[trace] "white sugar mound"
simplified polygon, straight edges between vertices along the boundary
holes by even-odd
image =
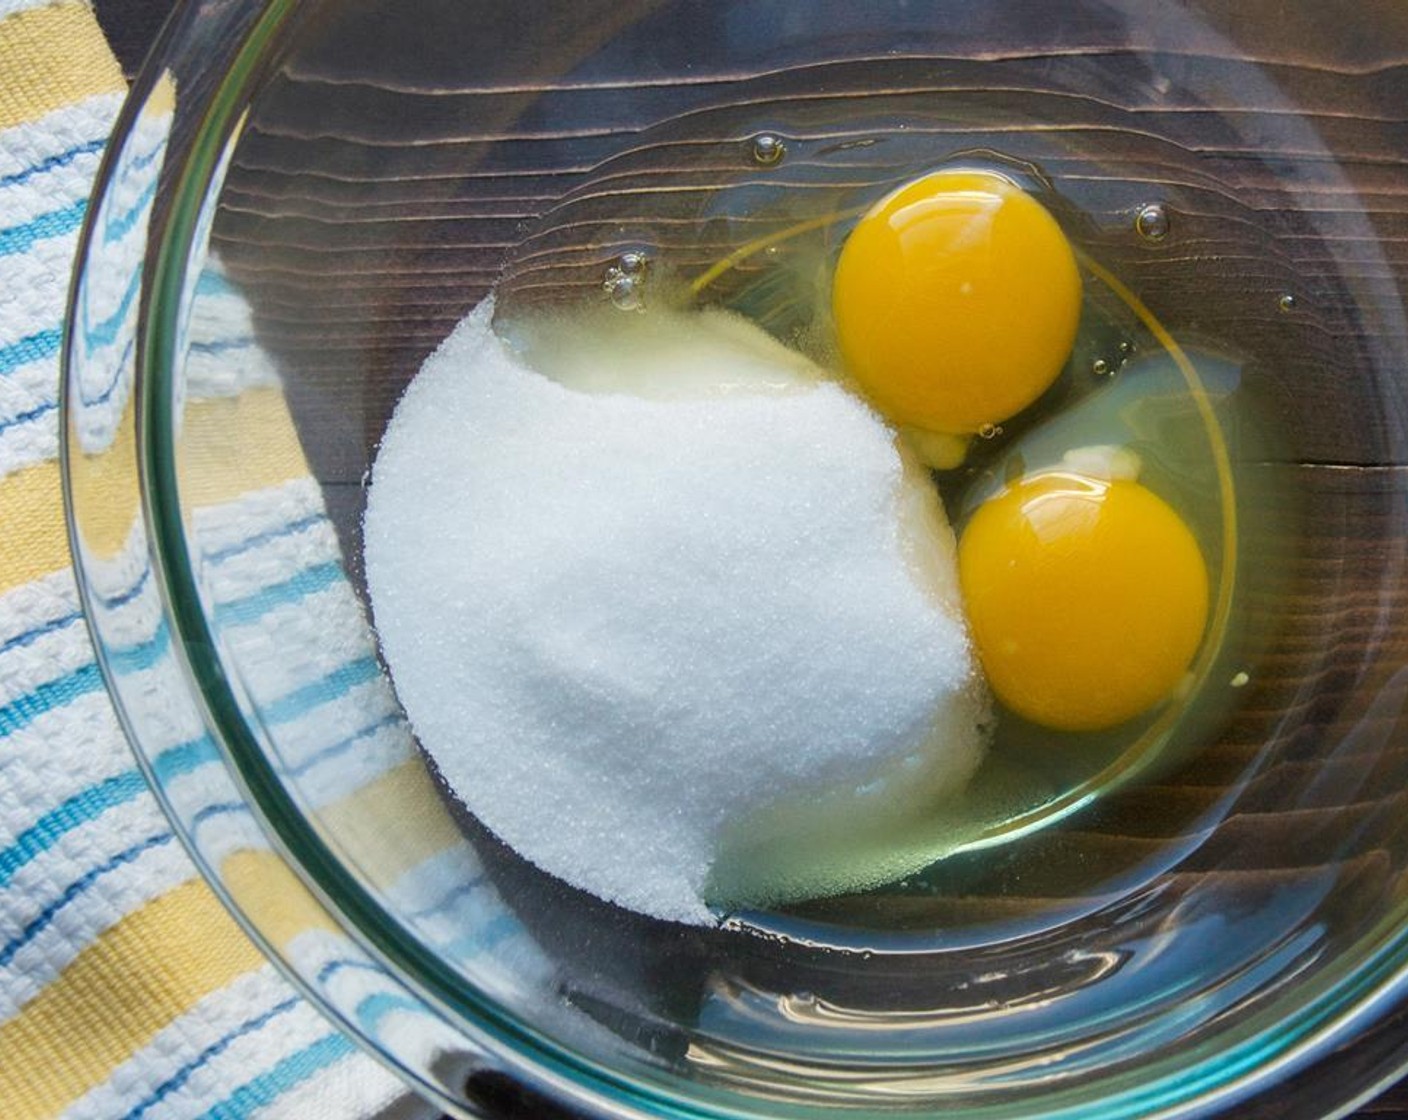
[[[953,537],[927,477],[906,465],[889,430],[864,404],[749,323],[722,313],[628,315],[545,328],[526,352],[558,381],[531,370],[490,331],[492,304],[486,301],[431,356],[398,405],[375,462],[365,519],[365,566],[376,623],[400,698],[422,743],[463,805],[520,855],[572,885],[641,913],[700,925],[718,920],[706,903],[761,904],[869,886],[916,869],[887,857],[899,835],[963,786],[981,758],[984,708],[958,604]]]

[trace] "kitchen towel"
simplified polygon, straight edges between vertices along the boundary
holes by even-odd
[[[3,1120],[274,1117],[327,1120],[430,1116],[436,1113],[326,1021],[283,980],[228,916],[195,871],[138,772],[107,699],[82,619],[65,538],[57,458],[59,349],[70,269],[92,182],[125,87],[91,12],[83,3],[0,0],[0,540],[0,1088]],[[325,568],[337,545],[309,479],[282,479],[269,503],[213,525],[224,536],[233,609],[268,601],[250,573],[281,585],[310,568],[342,586]],[[217,290],[210,305],[232,308],[230,319],[206,324],[211,331],[242,329],[238,293]],[[172,768],[220,764],[189,745],[170,754]],[[194,384],[191,391],[229,402],[232,386]],[[235,388],[251,399],[276,395],[256,378]],[[402,741],[379,756],[389,763],[409,750]],[[396,724],[382,713],[380,733]]]

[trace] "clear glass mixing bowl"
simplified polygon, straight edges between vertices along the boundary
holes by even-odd
[[[955,3],[306,0],[193,0],[169,24],[121,120],[85,230],[65,354],[65,491],[83,597],[107,682],[148,777],[203,871],[252,935],[329,1016],[446,1108],[466,1114],[796,1118],[844,1112],[985,1117],[1335,1113],[1381,1085],[1404,1061],[1392,1016],[1408,967],[1408,742],[1402,724],[1408,673],[1404,275],[1408,18],[1400,5],[1171,0]],[[535,871],[440,795],[383,670],[364,603],[359,524],[368,467],[395,400],[428,354],[496,281],[523,297],[618,298],[632,251],[696,279],[723,263],[742,286],[777,198],[872,197],[915,171],[957,160],[998,161],[1041,185],[1086,261],[1113,276],[1228,387],[1255,400],[1264,439],[1238,442],[1238,640],[1215,652],[1205,678],[1226,694],[1217,718],[1161,731],[1156,759],[907,885],[711,930],[660,924],[599,903]]]

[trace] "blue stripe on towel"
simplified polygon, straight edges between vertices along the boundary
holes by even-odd
[[[140,291],[141,271],[135,269],[116,308],[107,316],[95,324],[90,324],[87,313],[87,301],[85,292],[81,316],[82,328],[81,334],[84,344],[84,355],[91,356],[98,348],[113,345],[124,322],[128,317]]]
[[[0,707],[0,735],[6,735],[26,726],[39,716],[103,687],[96,664],[89,663],[63,676],[43,684]],[[306,569],[291,579],[216,608],[216,625],[252,622],[276,606],[290,603],[333,584],[341,574],[340,565],[331,562]],[[363,658],[347,664],[326,677],[275,701],[264,713],[272,722],[283,722],[307,711],[307,697],[333,699],[377,674],[375,659]],[[163,623],[151,639],[110,653],[110,664],[118,673],[146,670],[157,662],[169,646],[170,634]],[[32,631],[8,641],[7,646],[31,635]]]
[[[94,592],[96,599],[109,609],[116,609],[133,601],[142,592],[150,578],[151,574],[150,564],[145,564],[141,570],[136,580],[132,586],[111,596],[107,596],[100,593]]]
[[[71,703],[82,696],[103,690],[103,683],[96,663],[91,662],[70,673],[41,685],[0,708],[0,736],[6,736],[25,727],[47,712]]]
[[[247,814],[251,811],[249,805],[242,801],[216,803],[203,807],[190,818],[189,829],[192,838],[196,835],[202,823],[217,816],[226,815],[243,812]]]
[[[0,850],[0,888],[4,888],[21,868],[58,843],[63,836],[104,813],[141,795],[146,785],[137,769],[125,771],[77,792],[20,833],[8,847]],[[206,764],[219,761],[219,753],[208,733],[160,752],[152,761],[153,772],[163,785]],[[355,661],[277,701],[293,712],[295,704],[302,705],[290,719],[316,706],[324,695],[334,698],[347,690],[347,679],[360,679],[366,671],[363,661]],[[343,752],[376,731],[402,721],[399,713],[390,713],[309,757],[288,772],[295,777]],[[202,808],[191,821],[193,827],[209,817],[243,808],[243,804],[219,804]]]
[[[0,851],[0,888],[12,880],[18,870],[58,844],[63,836],[141,794],[145,784],[135,768],[94,783],[46,812]],[[102,689],[102,678],[95,663],[89,662],[0,706],[0,736],[19,730],[43,715]],[[345,664],[279,698],[262,711],[272,724],[293,721],[321,704],[334,701],[352,689],[379,676],[379,667],[373,657],[364,657]],[[223,623],[253,622],[274,608],[335,584],[343,576],[339,564],[328,562],[303,570],[282,583],[266,587],[217,609]],[[216,747],[207,734],[160,752],[152,762],[158,779],[164,783],[218,758]],[[153,666],[168,651],[172,635],[163,623],[151,639],[111,652],[111,664],[117,672],[143,671]],[[300,532],[327,519],[320,513],[300,517],[279,527],[261,531],[208,557],[217,564],[278,538]],[[351,749],[358,742],[401,719],[397,711],[383,714],[351,734],[305,758],[295,770],[300,774]],[[1,655],[80,621],[78,611],[68,611],[7,639],[0,647]],[[141,853],[129,850],[90,872],[55,902],[44,922],[95,878]],[[144,566],[132,587],[107,600],[114,607],[133,600],[150,579],[150,569]],[[12,944],[3,951],[8,960],[20,947]]]
[[[32,825],[21,832],[9,846],[0,851],[0,888],[6,887],[17,872],[37,856],[53,847],[65,834],[96,818],[109,809],[133,800],[147,787],[137,770],[129,770],[113,776],[72,796],[42,816]]]
[[[199,276],[197,281],[196,292],[203,295],[211,296],[239,294],[231,282],[221,273],[207,267]]]
[[[380,675],[380,668],[375,658],[367,656],[345,664],[321,678],[261,707],[259,711],[264,721],[271,725],[292,722],[320,704],[339,698],[359,685],[378,679]]]
[[[151,765],[158,781],[164,785],[178,777],[191,772],[200,766],[218,760],[219,754],[212,738],[206,733],[198,738],[184,742],[158,753]]]
[[[521,933],[523,928],[517,918],[510,914],[504,913],[495,916],[479,928],[465,933],[439,948],[440,955],[453,959],[465,959],[489,952],[505,940]]]
[[[131,170],[141,170],[151,165],[151,163],[165,152],[168,138],[163,132],[154,148],[148,151],[134,156],[128,165]]]
[[[106,144],[106,139],[94,139],[70,148],[14,173],[0,177],[0,189],[16,186],[35,176],[64,167],[85,155],[101,152]]]
[[[63,836],[105,812],[138,796],[146,787],[138,770],[131,769],[80,790],[19,834],[9,846],[0,850],[0,888],[4,888],[18,870],[40,854],[56,845]],[[208,734],[159,752],[152,762],[154,774],[163,785],[204,765],[219,761],[219,752]],[[391,713],[311,755],[297,766],[288,770],[288,776],[297,777],[345,752],[362,740],[382,729],[402,721],[399,713]],[[208,816],[214,815],[219,806],[211,806],[201,812]]]
[[[190,352],[214,355],[236,350],[251,348],[255,345],[254,339],[247,336],[199,342],[190,342],[189,347]]]
[[[275,529],[267,530],[219,550],[202,553],[202,559],[208,564],[220,564],[236,556],[279,538],[290,536],[328,520],[324,513],[319,512],[284,524]]]
[[[341,1034],[330,1034],[278,1061],[267,1071],[244,1084],[228,1097],[201,1115],[197,1120],[244,1120],[273,1103],[278,1097],[354,1052],[354,1045]]]
[[[282,582],[270,585],[239,599],[216,605],[214,609],[214,620],[216,628],[251,624],[275,608],[295,602],[335,584],[343,578],[342,568],[338,562],[330,561],[301,570]]]
[[[58,352],[62,339],[62,333],[59,327],[40,331],[0,347],[0,375],[7,375],[23,365],[51,357]]]
[[[121,675],[148,670],[157,664],[170,648],[170,632],[166,622],[162,620],[152,638],[134,646],[116,649],[109,654],[109,666],[117,674]]]
[[[29,645],[43,636],[78,622],[81,616],[78,612],[69,612],[63,615],[39,624],[8,639],[0,644],[0,657],[14,649]]]
[[[40,241],[58,237],[75,231],[82,223],[88,203],[86,197],[57,210],[47,212],[25,222],[0,230],[0,256],[14,255],[27,251]]]
[[[122,213],[109,217],[105,215],[103,221],[102,236],[105,244],[111,244],[120,240],[130,232],[141,218],[149,213],[156,191],[157,183],[154,177],[130,207]]]
[[[403,718],[399,711],[393,711],[356,731],[341,740],[317,751],[286,771],[288,777],[298,777],[322,763],[345,752],[362,740],[389,726],[404,723]]]
[[[85,406],[90,407],[105,404],[114,394],[122,380],[122,373],[127,368],[135,347],[135,337],[127,341],[123,351],[113,366],[113,373],[105,387],[95,396],[89,397],[80,385],[81,403]]]
[[[345,958],[338,958],[323,965],[315,977],[315,983],[319,985],[325,984],[333,976],[340,971],[349,970],[367,972],[384,978],[388,975],[384,969],[370,962]]]
[[[0,967],[7,966],[18,952],[54,920],[61,910],[83,894],[101,877],[124,865],[133,861],[148,850],[171,842],[174,836],[168,831],[151,836],[119,853],[100,865],[91,869],[68,886],[58,898],[52,902],[0,949]]]
[[[0,434],[11,428],[33,421],[57,409],[57,401],[49,401],[40,404],[24,412],[16,414],[0,421]]]
[[[358,1004],[356,1010],[356,1017],[360,1025],[369,1032],[375,1032],[382,1018],[386,1015],[395,1011],[407,1011],[420,1015],[426,1015],[426,1008],[403,994],[375,993],[362,999]]]
[[[486,883],[486,874],[479,872],[458,884],[442,897],[430,905],[409,912],[406,916],[412,919],[427,918],[449,909],[455,903],[471,894]]]
[[[154,1091],[126,1113],[120,1120],[138,1120],[150,1110],[184,1085],[192,1075],[226,1050],[236,1041],[259,1030],[280,1016],[295,1008],[300,1002],[299,997],[292,997],[281,1002],[264,1012],[247,1020],[205,1048],[193,1059],[180,1067],[168,1078],[156,1087]]]

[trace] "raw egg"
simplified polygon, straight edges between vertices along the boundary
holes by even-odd
[[[1035,401],[1057,377],[1072,349],[1081,313],[1081,280],[1072,250],[1057,222],[1039,202],[1006,177],[982,170],[944,170],[921,177],[887,196],[861,218],[842,248],[833,279],[832,308],[838,343],[846,367],[878,409],[892,421],[928,432],[965,436],[1010,417]]]
[[[974,644],[994,695],[1013,712],[1043,726],[1066,731],[1095,731],[1133,719],[1168,698],[1180,684],[1201,642],[1208,614],[1208,573],[1198,544],[1190,528],[1164,500],[1137,481],[1055,471],[1021,479],[979,507],[961,534],[959,549],[959,575]]]

